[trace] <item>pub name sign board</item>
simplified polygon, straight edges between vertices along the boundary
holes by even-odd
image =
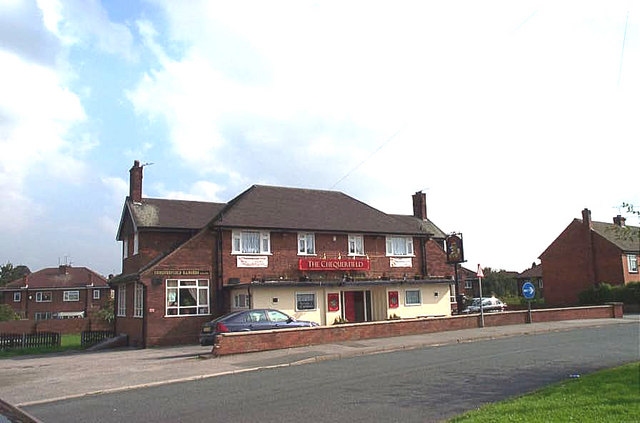
[[[299,258],[299,270],[310,271],[359,271],[370,270],[370,259],[366,258],[312,258]]]

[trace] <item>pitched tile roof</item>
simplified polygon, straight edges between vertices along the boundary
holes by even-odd
[[[13,289],[25,287],[26,284],[30,289],[51,289],[74,288],[83,288],[93,283],[94,288],[104,288],[108,287],[107,281],[104,277],[93,271],[85,267],[62,266],[47,268],[28,274],[26,278],[22,278],[12,281],[5,285],[4,289]]]
[[[129,202],[129,207],[133,218],[138,228],[146,228],[199,229],[205,226],[225,205],[224,203],[219,203],[179,200],[143,198],[141,203]]]
[[[536,278],[542,278],[543,270],[542,264],[538,264],[540,265],[535,265],[528,269],[522,272],[517,275],[517,279]]]
[[[604,238],[625,252],[636,252],[640,251],[640,228],[633,226],[628,226],[621,227],[618,225],[611,223],[597,222],[593,221],[592,224],[593,231],[597,233]]]
[[[234,198],[209,224],[213,227],[294,230],[325,231],[337,231],[342,232],[409,235],[424,234],[417,222],[384,213],[341,192],[335,191],[304,189],[258,185],[254,185]]]

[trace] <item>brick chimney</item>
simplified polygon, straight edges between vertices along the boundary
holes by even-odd
[[[626,218],[621,216],[622,215],[618,215],[613,218],[613,223],[618,226],[621,227],[625,227],[626,225]]]
[[[59,274],[63,275],[69,273],[69,268],[72,266],[65,264],[63,265],[59,265]]]
[[[132,202],[141,203],[142,197],[142,188],[143,168],[138,160],[135,160],[133,166],[130,170],[130,191],[129,196]]]
[[[413,201],[413,213],[414,217],[424,220],[427,220],[426,194],[421,191],[417,191],[412,197]]]
[[[588,226],[589,229],[593,229],[592,228],[591,211],[589,209],[585,208],[582,212],[583,223]]]

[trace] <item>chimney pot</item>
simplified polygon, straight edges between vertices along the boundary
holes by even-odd
[[[413,201],[413,213],[414,217],[424,220],[427,220],[426,194],[421,191],[417,191],[412,197]]]
[[[626,225],[626,218],[620,215],[618,215],[613,218],[613,220],[614,224],[620,227],[625,227]]]
[[[143,168],[138,160],[135,160],[133,166],[130,170],[130,191],[129,196],[132,202],[140,203],[142,200],[142,188]]]
[[[591,215],[591,211],[588,209],[586,208],[582,210],[583,223],[588,226],[589,229],[593,228],[592,227]]]

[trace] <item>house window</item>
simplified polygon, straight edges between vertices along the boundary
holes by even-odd
[[[126,285],[122,285],[118,287],[118,306],[117,315],[123,317],[127,316],[126,315]]]
[[[468,279],[466,279],[465,282],[465,290],[471,290],[473,286],[472,284],[472,280]]]
[[[628,254],[627,257],[628,264],[628,268],[630,273],[636,273],[638,272],[638,268],[637,257],[635,254]]]
[[[45,292],[36,292],[36,302],[51,302],[52,300],[52,293],[49,291]]]
[[[183,315],[209,315],[209,280],[181,280],[173,279],[166,281],[166,315],[182,316]]]
[[[405,305],[407,306],[411,306],[420,305],[421,303],[421,294],[420,290],[408,290],[406,291],[405,292]]]
[[[133,255],[134,255],[138,254],[139,250],[139,238],[137,230],[134,235],[133,242]]]
[[[450,302],[451,304],[455,304],[456,302],[456,286],[455,284],[451,284],[450,287]]]
[[[133,316],[139,318],[143,317],[143,285],[140,283],[134,283],[134,312]]]
[[[386,239],[386,252],[387,256],[414,256],[413,247],[413,237],[407,237],[387,236]]]
[[[234,297],[234,307],[237,308],[250,308],[250,296],[247,294],[236,294]]]
[[[270,254],[270,232],[252,231],[232,231],[232,253],[237,254]]]
[[[52,313],[50,312],[35,312],[34,315],[34,319],[37,320],[48,320],[52,318]]]
[[[316,293],[296,293],[296,311],[307,311],[316,309]]]
[[[348,235],[348,254],[352,256],[364,255],[364,245],[363,236],[359,235]]]
[[[79,293],[78,289],[73,291],[64,291],[63,294],[63,301],[68,302],[75,302],[79,301]]]
[[[93,292],[93,299],[95,300],[99,300],[101,296],[100,290],[96,289],[94,289]]]
[[[543,279],[539,279],[538,282],[538,287],[542,289],[544,287],[543,284]]]
[[[313,233],[298,233],[298,255],[315,255],[315,237]]]
[[[20,302],[21,300],[21,292],[14,292],[13,297],[13,301],[16,302]]]
[[[128,240],[126,237],[123,241],[123,259],[129,258],[128,257],[128,249],[129,245]]]

